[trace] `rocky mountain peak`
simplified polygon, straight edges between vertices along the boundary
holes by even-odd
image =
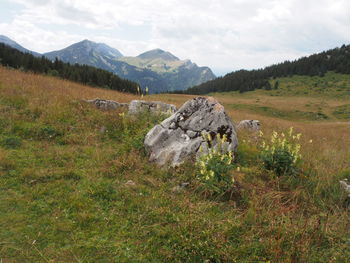
[[[159,49],[154,49],[143,53],[136,57],[143,59],[149,60],[160,59],[167,61],[177,61],[180,59],[169,52],[163,50],[158,48]]]

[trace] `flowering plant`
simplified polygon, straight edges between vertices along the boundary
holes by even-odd
[[[196,164],[197,172],[197,177],[204,187],[211,192],[216,194],[224,192],[230,188],[234,182],[233,176],[229,173],[233,166],[233,155],[232,151],[228,151],[228,144],[226,134],[221,137],[218,133],[215,140],[215,146],[211,134],[202,134],[205,140],[207,145],[213,147],[205,147],[208,149],[204,150],[201,146],[200,151],[200,156],[197,160]]]
[[[274,130],[269,141],[263,140],[260,146],[261,148],[261,153],[260,155],[266,169],[271,170],[275,172],[277,176],[286,175],[290,175],[295,173],[298,163],[301,159],[301,155],[300,152],[301,146],[299,142],[301,135],[301,133],[294,135],[293,132],[293,127],[291,127],[287,133],[281,132],[280,134]],[[260,132],[259,136],[263,138],[263,134],[264,133]]]

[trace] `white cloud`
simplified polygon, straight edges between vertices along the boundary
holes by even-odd
[[[62,48],[77,41],[87,38],[96,41],[104,42],[120,50],[127,55],[136,55],[149,49],[159,47],[169,51],[182,58],[189,58],[201,65],[207,65],[213,68],[232,70],[242,68],[257,68],[288,59],[294,59],[298,57],[338,46],[350,42],[350,2],[343,0],[268,0],[264,1],[252,0],[203,0],[199,2],[194,0],[181,1],[171,0],[133,0],[105,1],[89,0],[14,0],[23,6],[13,18],[12,22],[0,23],[0,34],[5,34],[27,47],[37,51],[46,51]],[[132,35],[140,35],[139,39],[135,39]]]

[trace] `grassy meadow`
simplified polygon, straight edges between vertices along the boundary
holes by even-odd
[[[259,119],[262,124],[262,130],[268,138],[273,131],[283,131],[292,126],[302,134],[301,140],[303,161],[299,175],[292,177],[277,177],[263,168],[258,158],[257,136],[248,132],[239,132],[239,146],[233,173],[242,190],[238,199],[226,200],[205,197],[197,188],[194,165],[188,163],[178,168],[160,169],[148,161],[143,145],[143,139],[148,130],[165,117],[146,114],[127,116],[115,111],[101,111],[80,100],[101,98],[126,102],[139,97],[114,91],[89,87],[51,77],[36,75],[0,67],[0,263],[46,262],[350,262],[350,211],[343,205],[346,196],[338,181],[350,177],[350,76],[330,73],[323,77],[294,77],[278,79],[280,89],[268,91],[262,90],[240,94],[235,92],[211,94],[225,106],[226,111],[235,122],[244,119]],[[161,94],[145,96],[145,100],[159,100],[180,106],[194,96]],[[191,182],[181,193],[171,190],[182,182]]]

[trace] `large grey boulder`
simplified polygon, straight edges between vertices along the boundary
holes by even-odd
[[[107,110],[115,110],[121,108],[127,108],[128,106],[128,104],[126,103],[120,103],[115,101],[102,99],[96,98],[98,99],[90,100],[85,100],[85,102],[92,104],[94,104],[98,109]]]
[[[167,104],[159,101],[152,101],[136,100],[132,100],[129,105],[129,113],[133,114],[145,111],[147,111],[155,113],[166,113],[173,114],[175,113],[177,109],[175,105],[171,104]]]
[[[240,129],[244,129],[252,131],[259,131],[261,126],[260,121],[258,120],[241,120],[237,126],[237,129],[240,130]]]
[[[173,166],[179,165],[186,160],[197,157],[206,152],[208,148],[217,146],[217,134],[221,136],[226,135],[227,139],[225,147],[225,151],[235,151],[238,144],[235,126],[225,112],[224,107],[213,98],[198,97],[188,101],[174,114],[165,120],[160,124],[151,129],[146,136],[144,141],[145,147],[150,156],[150,160],[161,166],[168,163]],[[206,139],[209,133],[213,139],[212,142],[208,142]],[[199,150],[201,147],[202,151]]]

